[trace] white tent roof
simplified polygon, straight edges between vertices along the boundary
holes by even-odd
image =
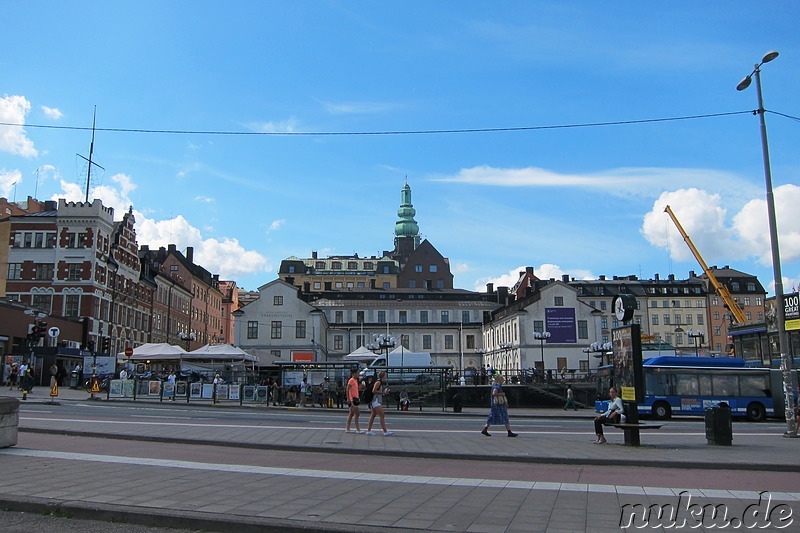
[[[372,351],[363,346],[361,346],[349,354],[343,357],[343,361],[373,361],[376,356]]]
[[[186,353],[184,349],[178,346],[174,346],[166,343],[146,343],[133,349],[133,355],[128,359],[132,360],[173,360],[178,359]],[[117,354],[118,360],[128,360],[124,353]]]
[[[249,354],[240,348],[227,344],[222,344],[208,345],[208,344],[198,349],[185,353],[183,358],[189,360],[221,360],[258,361],[258,358]]]

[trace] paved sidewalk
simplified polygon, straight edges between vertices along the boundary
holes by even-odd
[[[734,517],[759,501],[758,490],[771,490],[772,506],[787,506],[800,521],[800,496],[795,485],[800,441],[766,433],[758,424],[734,424],[734,447],[707,446],[702,423],[686,432],[658,431],[642,434],[643,447],[624,447],[621,432],[608,430],[610,446],[594,446],[589,411],[512,410],[512,417],[585,417],[586,430],[573,432],[521,431],[519,439],[506,439],[501,432],[489,439],[478,434],[487,410],[472,409],[460,414],[443,413],[475,419],[475,431],[405,431],[399,417],[394,437],[356,435],[328,427],[303,427],[232,423],[211,424],[189,420],[128,420],[91,422],[21,414],[19,446],[0,452],[0,505],[18,510],[50,510],[75,516],[213,531],[416,531],[619,531],[620,510],[625,505],[676,505],[685,486],[697,504],[726,505]],[[56,402],[87,402],[88,395],[81,391],[62,391]],[[26,401],[36,403],[49,403],[48,391],[40,388]],[[442,416],[441,411],[425,411],[425,415]],[[387,457],[403,457],[403,461],[386,461]]]

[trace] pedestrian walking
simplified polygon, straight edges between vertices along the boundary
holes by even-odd
[[[507,399],[505,394],[502,389],[502,384],[505,382],[503,376],[498,374],[494,378],[490,400],[491,402],[490,409],[490,413],[487,419],[486,424],[481,433],[485,436],[492,436],[488,431],[490,425],[504,425],[507,431],[508,437],[517,437],[518,435],[511,430],[508,416],[507,403]]]
[[[338,409],[342,409],[344,407],[345,399],[345,388],[343,384],[341,379],[338,379],[336,385],[336,392],[335,390],[336,404]]]
[[[17,363],[13,363],[10,370],[9,379],[9,390],[11,391],[17,385],[19,376],[19,367]]]
[[[273,406],[277,406],[280,400],[279,396],[280,386],[279,382],[277,379],[272,383],[271,390],[272,402]]]
[[[373,398],[371,404],[371,412],[366,435],[376,435],[372,430],[372,426],[376,416],[378,417],[384,436],[391,436],[393,432],[387,430],[385,422],[385,415],[383,405],[384,399],[384,395],[388,394],[389,390],[387,380],[388,376],[386,371],[381,371],[377,379],[372,386]]]
[[[355,433],[362,433],[359,423],[360,410],[359,373],[358,369],[353,369],[351,372],[351,376],[347,384],[346,393],[349,410],[346,425],[346,432],[352,432],[351,427],[351,421],[355,421]]]
[[[567,410],[570,405],[575,412],[577,409],[574,398],[574,392],[571,385],[568,385],[566,392],[566,402],[564,406],[564,410]]]
[[[605,412],[594,419],[595,431],[597,438],[594,444],[603,444],[607,442],[604,436],[603,429],[603,425],[607,424],[620,423],[624,414],[624,407],[621,399],[617,395],[617,391],[615,387],[610,387],[609,394],[611,399]]]

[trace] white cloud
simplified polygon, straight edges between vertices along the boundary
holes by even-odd
[[[595,279],[590,271],[582,269],[575,269],[568,271],[563,270],[559,265],[551,264],[543,264],[538,267],[534,267],[534,275],[541,280],[548,280],[550,279],[561,280],[563,275],[568,275],[572,278],[581,279]],[[484,291],[487,283],[493,283],[495,288],[500,286],[513,287],[520,278],[520,273],[525,271],[526,266],[519,266],[505,274],[495,277],[489,277],[476,280],[473,290],[478,291]]]
[[[320,102],[328,113],[337,115],[348,114],[365,114],[380,113],[397,109],[400,106],[395,103],[362,101],[364,102]]]
[[[681,261],[694,261],[693,255],[675,226],[664,211],[664,206],[669,205],[687,234],[706,262],[710,264],[732,259],[742,260],[756,256],[762,264],[771,265],[771,249],[766,211],[766,201],[762,199],[751,199],[728,221],[728,212],[723,203],[723,196],[694,188],[664,192],[654,203],[652,210],[644,216],[641,233],[652,245],[662,248],[668,248],[673,259]],[[800,258],[800,214],[796,206],[800,204],[800,187],[789,184],[774,189],[779,235],[779,242],[782,261],[793,261]]]
[[[276,220],[271,223],[267,231],[270,232],[278,230],[279,228],[285,224],[286,220],[284,219],[279,219],[281,220]]]
[[[265,133],[291,133],[297,131],[297,120],[293,117],[289,118],[289,119],[281,121],[270,121],[250,124],[249,127],[256,132]]]
[[[22,173],[17,169],[8,171],[4,169],[0,169],[0,196],[8,198],[15,184],[18,183],[22,180]]]
[[[55,108],[51,108],[46,106],[41,106],[41,109],[47,117],[52,119],[57,120],[63,117],[63,113],[59,109]]]
[[[195,197],[195,201],[197,201],[205,203],[214,203],[216,199],[210,198],[202,195],[198,195],[200,196]]]
[[[23,96],[7,95],[3,98],[0,98],[0,122],[20,125],[0,126],[0,150],[25,157],[30,158],[39,155],[33,143],[26,135],[26,131],[21,127],[25,122],[25,117],[30,110],[31,106],[29,101]]]
[[[663,192],[665,182],[672,187],[688,187],[701,182],[707,189],[716,190],[753,190],[752,186],[737,176],[730,173],[707,169],[643,167],[639,168],[620,168],[585,174],[564,174],[536,167],[518,168],[496,168],[485,164],[475,167],[462,169],[454,175],[435,178],[434,181],[456,182],[477,185],[501,187],[576,187],[588,189],[599,189],[607,193],[621,195],[647,195],[654,196]]]
[[[468,264],[464,263],[457,263],[451,266],[451,273],[456,274],[460,274],[465,273],[471,270],[470,266]]]
[[[224,279],[234,279],[238,276],[273,269],[265,257],[255,251],[247,250],[234,238],[224,237],[220,239],[204,237],[202,231],[194,226],[181,215],[173,218],[159,221],[148,217],[141,211],[133,210],[137,231],[137,240],[140,245],[147,245],[153,248],[175,244],[183,253],[188,246],[194,247],[194,262],[212,273],[219,274]],[[133,203],[130,195],[137,187],[130,176],[118,174],[110,178],[114,185],[106,185],[95,187],[90,194],[90,198],[102,199],[104,206],[113,207],[115,211],[114,218],[119,221]],[[63,194],[55,195],[52,199],[64,198],[68,201],[83,201],[86,193],[77,184],[61,181]]]

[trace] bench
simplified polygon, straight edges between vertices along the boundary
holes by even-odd
[[[614,423],[608,425],[610,425],[616,428],[623,429],[624,433],[624,439],[625,445],[634,446],[640,446],[639,430],[659,430],[663,425],[653,424],[625,423],[620,423],[612,424]]]

